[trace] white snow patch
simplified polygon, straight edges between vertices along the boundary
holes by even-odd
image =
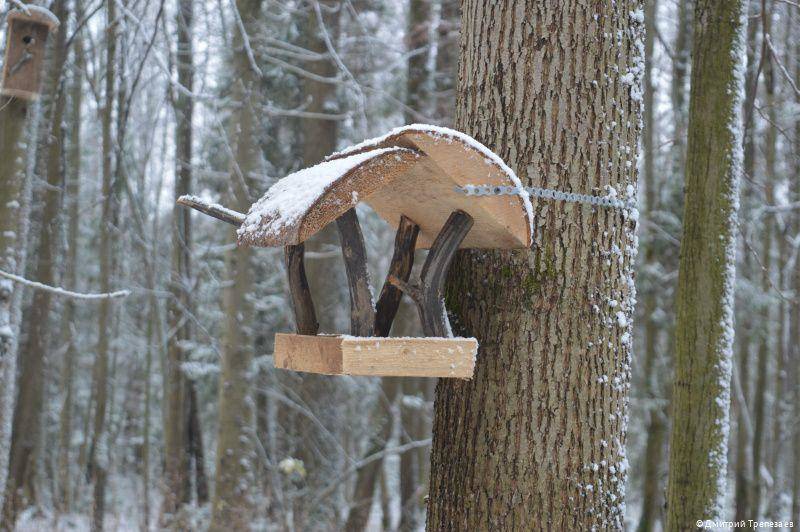
[[[314,166],[292,173],[275,183],[264,196],[251,206],[243,223],[237,232],[240,238],[246,234],[252,238],[278,234],[281,229],[294,223],[307,212],[310,207],[329,189],[332,184],[350,171],[367,161],[385,153],[396,153],[410,151],[400,147],[381,148],[334,160],[327,160]]]
[[[23,9],[16,9],[16,11],[20,11],[25,13],[29,15],[37,14],[44,18],[51,24],[55,27],[60,26],[60,22],[58,18],[48,9],[44,7],[36,5],[25,4]]]

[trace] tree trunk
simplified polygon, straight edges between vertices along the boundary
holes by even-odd
[[[215,492],[213,501],[211,530],[246,529],[252,520],[254,509],[253,491],[256,486],[253,470],[255,462],[255,419],[252,404],[253,381],[252,377],[253,341],[251,331],[254,312],[248,296],[253,286],[250,249],[238,247],[226,254],[226,267],[230,280],[223,293],[226,318],[219,387],[219,418],[217,439]],[[263,168],[258,140],[257,95],[259,77],[252,67],[244,48],[244,38],[258,38],[262,0],[238,0],[236,5],[243,22],[246,36],[240,30],[235,34],[233,63],[235,84],[233,100],[241,104],[234,120],[235,130],[230,139],[235,151],[234,169],[242,179],[245,188],[235,202],[240,211],[247,211],[249,200],[249,184],[246,176],[261,172]],[[235,241],[235,233],[231,230],[230,238]],[[232,180],[238,179],[232,172]]]
[[[331,252],[338,249],[337,227],[331,224],[306,243],[306,267],[309,282],[318,313],[320,332],[333,333],[345,331],[348,324],[344,319],[347,297],[343,288],[347,286],[340,254]],[[302,24],[304,47],[310,51],[321,55],[321,59],[309,62],[304,66],[306,70],[318,76],[330,78],[336,75],[337,68],[322,35],[323,28],[333,43],[337,42],[340,29],[340,16],[343,4],[338,0],[320,0],[319,5],[322,16],[322,23],[318,20],[313,6],[309,6]],[[304,168],[318,164],[325,157],[336,150],[338,122],[331,120],[304,118],[303,123],[304,135],[302,156]],[[338,105],[336,90],[337,85],[308,78],[303,78],[303,90],[308,113],[328,113]],[[311,381],[318,380],[312,376]]]
[[[430,53],[431,0],[409,0],[409,15],[406,34],[406,49],[408,54],[406,84],[406,109],[404,113],[406,123],[414,123],[427,116],[426,107],[430,99],[430,74],[428,66],[428,60]]]
[[[429,101],[431,76],[428,65],[431,44],[430,39],[430,27],[432,19],[432,7],[431,0],[410,0],[406,35],[407,65],[405,123],[416,123],[429,114],[426,105]],[[417,463],[421,454],[426,455],[428,449],[422,449],[420,453],[412,451],[403,453],[399,455],[400,517],[398,532],[407,532],[418,528],[419,506],[415,497],[419,483]],[[418,413],[411,411],[403,405],[402,397],[406,395],[416,396],[422,388],[422,378],[407,378],[401,380],[398,384],[401,417],[400,444],[409,443],[416,433],[415,424]],[[449,73],[452,77],[444,82],[449,81],[450,100],[446,102],[452,105],[454,74],[454,65],[451,63]],[[440,66],[444,67],[447,54],[452,55],[458,51],[440,49],[445,57],[440,58],[442,62]],[[459,13],[448,12],[442,15],[451,19]],[[445,9],[451,10],[452,6],[441,6]],[[448,114],[452,117],[452,106]],[[440,87],[446,92],[447,87]]]
[[[2,518],[6,523],[14,523],[20,511],[31,505],[39,504],[37,492],[37,466],[43,438],[44,388],[46,355],[50,347],[50,316],[52,293],[44,290],[36,290],[27,315],[28,331],[18,357],[20,366],[19,390],[14,411],[7,483]],[[54,54],[48,77],[47,89],[50,96],[46,168],[48,186],[43,193],[44,201],[35,276],[37,281],[50,285],[54,285],[61,200],[61,188],[64,176],[61,155],[63,140],[62,124],[64,116],[65,100],[62,84],[62,74],[66,56],[66,39],[63,32],[58,32],[53,47]],[[67,8],[65,0],[59,0],[53,9],[60,20],[64,20]]]
[[[0,269],[12,273],[22,272],[22,265],[18,263],[18,246],[25,245],[19,236],[20,220],[28,215],[24,206],[25,178],[24,154],[26,150],[25,127],[29,112],[29,103],[24,100],[0,96],[0,160],[5,161],[0,166]],[[10,451],[16,387],[18,323],[14,318],[14,302],[20,298],[12,281],[0,278],[0,510],[4,503]],[[0,531],[5,529],[0,524]]]
[[[191,501],[191,484],[190,397],[192,384],[183,373],[182,364],[187,360],[186,345],[192,336],[190,315],[193,311],[191,296],[192,291],[191,250],[192,238],[190,210],[176,205],[173,209],[172,240],[172,253],[169,288],[172,295],[168,300],[167,312],[169,328],[172,332],[167,338],[167,355],[166,378],[164,385],[164,447],[165,477],[161,521],[163,527],[179,528],[185,525],[181,521],[181,507]],[[192,123],[194,103],[190,96],[181,91],[175,91],[172,96],[176,119],[175,137],[176,159],[174,198],[190,193],[192,182]],[[192,1],[182,0],[178,5],[176,67],[179,83],[189,91],[193,90],[192,22],[193,8]]]
[[[350,510],[343,530],[350,532],[366,531],[373,499],[383,466],[384,460],[375,460],[360,468],[358,472]],[[398,378],[383,378],[381,389],[376,400],[376,405],[373,409],[369,424],[373,431],[367,443],[366,451],[363,455],[364,459],[384,450],[391,436],[393,422],[392,409],[392,402],[396,396],[400,384]]]
[[[740,334],[737,339],[738,347],[738,378],[744,401],[737,402],[737,454],[734,468],[735,482],[735,519],[739,520],[752,518],[750,511],[750,498],[752,490],[752,481],[749,466],[751,457],[750,448],[751,438],[746,423],[746,416],[749,416],[747,400],[751,399],[750,392],[750,349],[752,330],[752,318],[749,310],[745,309],[739,313],[737,324]],[[744,185],[746,189],[748,181],[754,179],[755,167],[755,147],[753,127],[753,111],[750,102],[754,102],[757,85],[756,75],[759,58],[755,53],[758,24],[750,23],[747,30],[747,72],[745,84],[745,107],[743,113],[745,117],[743,147],[743,173],[746,179]],[[747,280],[751,274],[749,250],[746,250],[742,266],[742,277]],[[745,216],[750,210],[751,198],[746,192],[741,193],[742,203],[742,211]]]
[[[751,515],[754,520],[760,518],[762,509],[762,496],[764,492],[764,479],[761,471],[764,466],[764,455],[767,444],[768,427],[767,422],[767,392],[776,388],[776,382],[769,377],[770,359],[774,357],[774,344],[769,343],[772,338],[771,318],[775,316],[770,312],[773,302],[764,303],[760,311],[761,326],[757,359],[757,370],[755,387],[752,460],[751,464],[752,492],[750,497]],[[774,192],[776,155],[775,102],[775,84],[771,53],[766,51],[763,58],[763,71],[765,94],[765,105],[771,122],[767,125],[764,150],[765,177],[764,175],[764,205],[774,205]],[[773,215],[769,212],[764,218],[760,238],[762,246],[760,259],[762,271],[761,280],[761,289],[764,294],[769,294],[773,291],[771,278],[773,227]],[[771,33],[771,11],[767,10],[761,13],[763,40]],[[774,407],[770,409],[773,416],[777,415]]]
[[[743,310],[738,315],[743,319],[737,320],[737,326],[739,333],[737,337],[738,354],[737,367],[737,377],[740,394],[737,390],[736,413],[736,458],[734,466],[735,489],[734,500],[735,517],[737,521],[751,518],[749,512],[749,498],[751,488],[749,462],[750,464],[750,445],[752,428],[748,424],[750,418],[747,401],[750,397],[750,337],[751,333],[749,313]],[[751,254],[746,250],[740,267],[742,276],[746,278],[750,274]]]
[[[77,287],[79,225],[81,209],[81,135],[82,75],[79,69],[84,65],[82,41],[79,35],[73,43],[76,68],[70,83],[70,118],[69,148],[66,155],[66,198],[68,218],[65,284],[70,287]],[[68,513],[71,509],[72,504],[71,475],[72,468],[71,457],[71,440],[73,424],[75,367],[77,355],[75,320],[76,302],[69,298],[64,304],[61,335],[63,344],[67,345],[64,359],[62,387],[63,393],[63,403],[60,414],[58,468],[58,500],[60,512]],[[78,20],[82,18],[82,10],[76,4]]]
[[[696,0],[695,8],[684,215],[677,299],[676,340],[676,372],[673,390],[673,425],[670,437],[670,457],[667,496],[667,530],[692,530],[697,520],[720,518],[725,490],[733,332],[733,289],[735,273],[735,230],[741,155],[740,112],[742,86],[740,56],[743,51],[746,13],[743,1]]]
[[[790,324],[791,353],[794,366],[791,377],[794,385],[794,391],[792,399],[795,412],[800,412],[800,305],[792,304]],[[792,481],[791,489],[792,495],[792,502],[791,515],[794,523],[800,523],[800,423],[793,423],[793,433]],[[795,66],[794,77],[796,86],[800,86],[800,40],[796,40],[794,50],[794,60]],[[792,276],[794,293],[800,293],[800,261],[796,261]],[[796,121],[794,132],[794,154],[800,154],[800,121]],[[800,157],[795,156],[792,168],[792,174],[796,176],[800,175]],[[794,227],[796,235],[800,229],[800,214],[795,213]],[[800,194],[800,187],[795,179],[795,198]],[[800,105],[800,94],[795,93],[795,103]]]
[[[439,123],[446,126],[452,126],[455,107],[455,86],[457,82],[458,72],[457,68],[458,64],[460,25],[460,0],[440,0],[440,13],[437,31],[438,39],[434,80],[435,116]]]
[[[481,345],[472,382],[440,379],[436,392],[427,529],[431,530],[519,530],[541,527],[562,530],[623,527],[622,499],[627,467],[625,455],[626,407],[630,374],[631,318],[634,298],[632,274],[636,224],[626,211],[539,200],[536,204],[537,241],[530,251],[461,251],[455,259],[447,287],[447,306],[457,318],[455,334],[476,337]],[[622,196],[632,196],[636,189],[636,159],[641,96],[639,42],[643,28],[637,2],[589,3],[583,1],[495,3],[467,0],[462,3],[462,43],[456,126],[490,147],[521,175],[525,184],[604,195],[611,187]]]
[[[310,288],[313,295],[320,333],[347,332],[349,325],[347,318],[348,296],[346,292],[347,282],[344,271],[336,226],[332,224],[305,243],[305,267]],[[303,47],[320,55],[320,59],[305,61],[304,69],[316,75],[332,79],[338,71],[324,38],[323,30],[334,46],[338,43],[343,2],[339,0],[320,0],[318,4],[322,21],[317,15],[315,8],[317,2],[310,3],[302,14],[301,26]],[[318,426],[307,416],[292,414],[292,421],[283,420],[280,425],[292,427],[291,440],[297,446],[294,456],[303,461],[307,474],[306,485],[313,486],[337,473],[336,469],[344,466],[344,462],[336,459],[338,452],[333,439],[320,433]],[[337,398],[343,391],[338,382],[323,376],[304,374],[290,385],[303,403],[320,419],[337,418],[342,412],[342,406]],[[301,124],[303,131],[302,163],[304,167],[315,165],[336,149],[339,124],[335,121],[303,117]],[[338,107],[337,84],[303,77],[302,84],[305,109],[312,113],[330,113]],[[293,499],[293,520],[298,531],[318,522],[336,522],[338,514],[332,505],[319,506],[316,502],[299,496]],[[346,487],[343,483],[339,495],[344,496]],[[334,430],[334,439],[342,434]]]
[[[639,279],[645,287],[642,295],[644,310],[644,362],[643,366],[644,396],[649,405],[644,409],[646,422],[646,440],[641,472],[642,480],[642,509],[638,528],[639,532],[650,532],[661,519],[662,495],[661,480],[666,429],[660,401],[661,387],[658,361],[662,355],[658,350],[661,325],[657,320],[659,282],[647,274],[656,270],[658,261],[654,232],[651,228],[645,236],[644,265],[645,272]],[[655,224],[654,216],[659,209],[655,173],[655,142],[656,144],[653,75],[653,56],[657,15],[657,0],[646,0],[644,13],[645,19],[645,68],[643,84],[644,98],[643,141],[643,174],[645,193],[645,215]]]
[[[99,230],[100,234],[99,252],[100,260],[100,288],[102,292],[111,292],[111,279],[113,272],[114,224],[115,214],[118,209],[118,199],[115,192],[113,166],[114,140],[112,136],[113,109],[115,100],[117,48],[117,18],[116,1],[107,1],[106,26],[105,105],[102,111],[102,212]],[[112,303],[109,299],[103,299],[99,304],[98,314],[99,320],[99,336],[93,373],[94,416],[92,422],[92,436],[87,461],[90,479],[94,486],[94,496],[92,530],[102,529],[107,471],[104,464],[97,460],[98,448],[104,435],[108,402],[110,331],[113,322]]]

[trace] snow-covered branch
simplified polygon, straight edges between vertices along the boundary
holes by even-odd
[[[28,280],[23,277],[0,270],[0,277],[4,277],[14,282],[39,290],[44,290],[57,295],[62,296],[85,300],[99,300],[126,297],[132,293],[128,290],[123,290],[107,293],[83,293],[67,290],[63,288],[50,286],[39,282]]]
[[[196,196],[189,195],[185,195],[178,198],[177,203],[184,206],[190,207],[203,213],[235,226],[241,225],[244,221],[245,217],[243,214],[224,207],[218,204],[208,202]]]

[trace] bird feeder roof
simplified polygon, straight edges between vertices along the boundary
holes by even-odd
[[[331,155],[318,165],[295,172],[276,182],[261,199],[252,205],[238,232],[239,244],[268,247],[301,244],[362,200],[395,228],[402,214],[420,226],[417,248],[429,248],[450,214],[457,210],[466,211],[476,221],[462,244],[462,248],[522,248],[531,246],[533,214],[529,199],[516,175],[497,155],[473,138],[452,129],[420,124],[398,128],[383,136],[371,139]],[[520,195],[468,196],[456,189],[468,185],[497,185],[519,187]]]

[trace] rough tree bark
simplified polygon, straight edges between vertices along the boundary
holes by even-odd
[[[7,162],[0,166],[0,269],[16,274],[21,266],[17,264],[18,228],[18,219],[26,214],[22,210],[22,200],[25,177],[23,155],[25,151],[24,128],[28,114],[28,102],[14,98],[0,97],[0,159]],[[10,444],[16,385],[16,366],[17,324],[12,323],[12,305],[14,286],[10,280],[4,278],[0,283],[0,503],[4,500]]]
[[[463,251],[455,259],[448,282],[447,299],[456,334],[475,336],[480,344],[474,379],[468,383],[440,378],[436,393],[427,529],[431,530],[490,530],[623,528],[622,498],[627,467],[625,455],[626,407],[630,374],[631,317],[634,298],[632,271],[635,248],[635,218],[627,211],[545,201],[536,202],[536,242],[530,251]],[[642,14],[638,2],[532,1],[490,3],[468,0],[462,2],[462,38],[456,126],[496,151],[528,184],[602,195],[612,189],[622,197],[636,194],[636,159],[641,99]]]
[[[39,502],[37,491],[37,460],[42,449],[46,355],[50,349],[51,325],[50,317],[52,292],[37,289],[26,316],[28,327],[26,337],[19,351],[19,385],[13,418],[8,477],[1,520],[14,524],[20,511]],[[62,154],[63,135],[62,126],[65,107],[62,74],[67,52],[65,31],[59,31],[54,38],[52,62],[47,77],[46,91],[49,97],[48,116],[49,123],[46,158],[46,173],[47,187],[42,194],[44,203],[35,271],[35,280],[50,285],[54,284],[60,221],[61,187],[63,181]],[[67,13],[67,1],[59,0],[54,6],[54,14],[63,21]]]
[[[29,116],[34,108],[25,100],[0,96],[0,158],[3,162],[0,166],[0,269],[12,273],[20,273],[23,267],[19,262],[18,249],[25,239],[21,238],[22,221],[27,218],[26,199],[26,174],[25,155],[27,148],[25,128]],[[19,292],[9,279],[0,279],[0,506],[5,498],[14,406],[16,395],[17,348],[19,323],[15,318],[15,302],[20,301]]]
[[[253,404],[253,339],[251,331],[253,324],[253,308],[247,297],[253,285],[250,249],[237,247],[226,254],[226,267],[230,280],[223,293],[226,320],[225,324],[219,386],[219,417],[217,438],[215,491],[212,503],[211,531],[248,528],[253,516],[255,480],[253,473],[255,465],[254,444],[256,440]],[[257,101],[259,77],[251,65],[244,47],[245,39],[257,39],[261,16],[262,0],[237,0],[236,5],[243,22],[245,34],[237,30],[234,38],[233,59],[234,80],[233,98],[240,106],[233,118],[234,131],[229,138],[235,154],[233,181],[240,180],[243,188],[234,200],[237,209],[245,213],[249,205],[249,186],[247,176],[261,172],[263,168],[258,141]],[[235,239],[234,230],[231,228],[231,238]]]
[[[741,171],[741,106],[743,82],[746,11],[744,1],[697,0],[695,6],[684,217],[678,285],[676,332],[676,373],[673,388],[673,408],[667,500],[667,530],[692,530],[697,520],[720,518],[725,492],[733,331],[733,289],[735,273],[735,229],[738,201],[738,183]]]

